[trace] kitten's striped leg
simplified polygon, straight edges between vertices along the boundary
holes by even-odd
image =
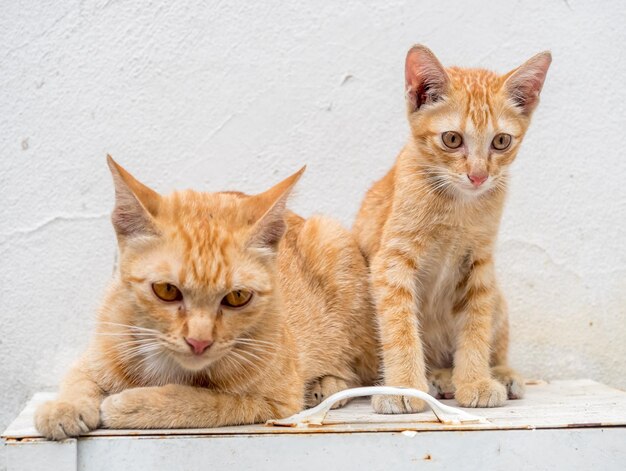
[[[382,350],[384,383],[389,386],[400,386],[413,388],[428,392],[424,355],[418,319],[417,307],[418,301],[416,293],[417,264],[405,254],[395,253],[387,253],[383,252],[374,258],[371,269],[373,289],[376,305]],[[399,396],[374,396],[371,403],[378,413],[408,413],[422,411],[427,405],[419,399]]]
[[[266,395],[245,394],[241,395],[225,393],[203,388],[174,384],[157,387],[145,387],[128,389],[105,399],[101,406],[101,415],[102,423],[105,427],[114,429],[127,428],[147,429],[164,428],[204,428],[257,423],[261,423],[273,418],[282,418],[287,417],[301,410],[303,401],[301,389],[295,386],[288,390],[290,382],[287,380],[282,384],[283,388]]]
[[[492,378],[490,368],[490,360],[494,306],[497,294],[491,257],[475,260],[471,268],[467,281],[465,299],[465,311],[458,314],[462,316],[454,359],[453,381],[455,388],[455,398],[460,405],[467,407],[493,407],[502,405],[507,397],[507,390],[501,383]]]
[[[507,389],[509,399],[522,399],[525,393],[525,383],[523,378],[514,370],[508,366],[508,355],[509,333],[508,312],[506,303],[502,295],[502,293],[498,292],[494,314],[493,337],[491,360],[492,367],[491,371],[494,378],[504,385]]]

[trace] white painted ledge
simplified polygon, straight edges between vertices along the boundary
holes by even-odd
[[[96,430],[77,439],[56,443],[43,440],[33,427],[32,418],[36,405],[52,397],[47,393],[37,393],[4,433],[7,471],[51,469],[59,470],[178,469],[268,469],[327,470],[414,469],[417,462],[428,463],[429,469],[558,469],[626,469],[626,393],[589,380],[530,382],[525,400],[509,401],[503,408],[466,410],[486,420],[478,423],[442,424],[432,412],[392,416],[374,414],[367,400],[358,399],[341,409],[330,411],[321,426],[297,427],[275,427],[264,425],[178,430]],[[454,401],[442,401],[454,406]]]

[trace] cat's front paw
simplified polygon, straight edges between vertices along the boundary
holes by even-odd
[[[487,407],[497,407],[503,405],[507,398],[507,388],[499,382],[490,378],[480,380],[457,385],[455,395],[457,402],[463,407],[476,407],[480,408]]]
[[[372,406],[377,413],[382,414],[405,414],[421,412],[426,409],[427,405],[424,401],[412,397],[402,396],[376,396],[372,396]]]
[[[138,388],[128,389],[108,397],[102,402],[100,409],[101,420],[103,427],[114,429],[153,428],[155,421],[160,414],[167,407],[163,404],[159,404],[159,395],[155,390],[159,388],[142,387],[144,388]]]
[[[37,409],[34,419],[37,430],[46,438],[52,440],[62,440],[68,438],[77,436],[81,434],[97,428],[100,420],[98,408],[88,403],[79,401],[76,403],[71,403],[57,400],[44,403]]]

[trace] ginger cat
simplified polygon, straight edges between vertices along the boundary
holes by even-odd
[[[509,166],[515,159],[535,108],[551,61],[550,52],[540,53],[504,76],[480,69],[444,68],[429,49],[418,44],[407,53],[405,70],[410,137],[391,170],[368,191],[353,227],[361,249],[369,263],[382,347],[384,380],[387,385],[412,387],[428,392],[429,380],[441,397],[455,397],[460,405],[468,407],[491,407],[500,405],[508,398],[522,397],[524,382],[507,364],[508,318],[506,305],[495,278],[493,252],[506,193]],[[410,398],[374,396],[372,405],[379,413],[405,413],[424,410],[424,402]]]
[[[176,428],[209,427],[260,422],[277,417],[286,417],[342,389],[372,383],[378,374],[374,311],[368,293],[368,269],[352,235],[334,221],[319,217],[304,219],[286,210],[286,200],[303,169],[262,194],[250,196],[235,192],[209,193],[182,191],[164,197],[140,183],[109,157],[108,162],[115,182],[116,204],[112,216],[120,251],[120,264],[99,311],[96,333],[87,350],[62,383],[58,399],[42,405],[36,413],[36,427],[46,438],[59,439],[75,436],[102,425],[109,428]]]

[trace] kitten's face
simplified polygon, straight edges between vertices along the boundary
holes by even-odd
[[[249,347],[256,342],[253,335],[261,328],[267,329],[267,322],[280,306],[276,292],[275,249],[284,229],[282,215],[286,195],[299,176],[295,175],[287,186],[254,197],[231,193],[202,193],[187,191],[165,196],[148,194],[159,202],[151,207],[142,200],[140,218],[134,220],[127,215],[137,210],[127,203],[132,195],[139,200],[141,191],[131,190],[131,194],[120,195],[119,187],[131,182],[121,172],[116,179],[118,199],[113,218],[121,248],[120,270],[124,300],[133,306],[134,318],[130,321],[138,335],[152,338],[153,361],[173,360],[185,371],[203,370],[221,358],[231,357],[228,361],[234,365],[243,365],[253,361],[254,348],[238,349],[242,345]],[[256,343],[258,350],[268,349],[268,344]]]
[[[186,192],[163,198],[165,206],[178,206],[178,216],[160,224],[161,235],[148,243],[138,243],[127,250],[122,260],[121,270],[129,298],[136,307],[135,325],[160,331],[159,341],[163,349],[185,369],[196,370],[204,368],[228,353],[239,339],[248,337],[274,305],[273,260],[246,246],[245,231],[232,227],[238,224],[225,216],[231,215],[234,220],[244,205],[233,195],[214,195]],[[215,213],[222,213],[222,217],[211,216]]]
[[[445,191],[464,198],[475,198],[505,185],[509,165],[514,161],[530,121],[530,117],[538,102],[538,96],[550,62],[550,53],[539,54],[519,68],[503,76],[481,69],[443,68],[431,52],[420,46],[410,50],[407,59],[407,91],[409,100],[409,121],[415,142],[425,160],[422,171],[432,182],[435,189]]]

